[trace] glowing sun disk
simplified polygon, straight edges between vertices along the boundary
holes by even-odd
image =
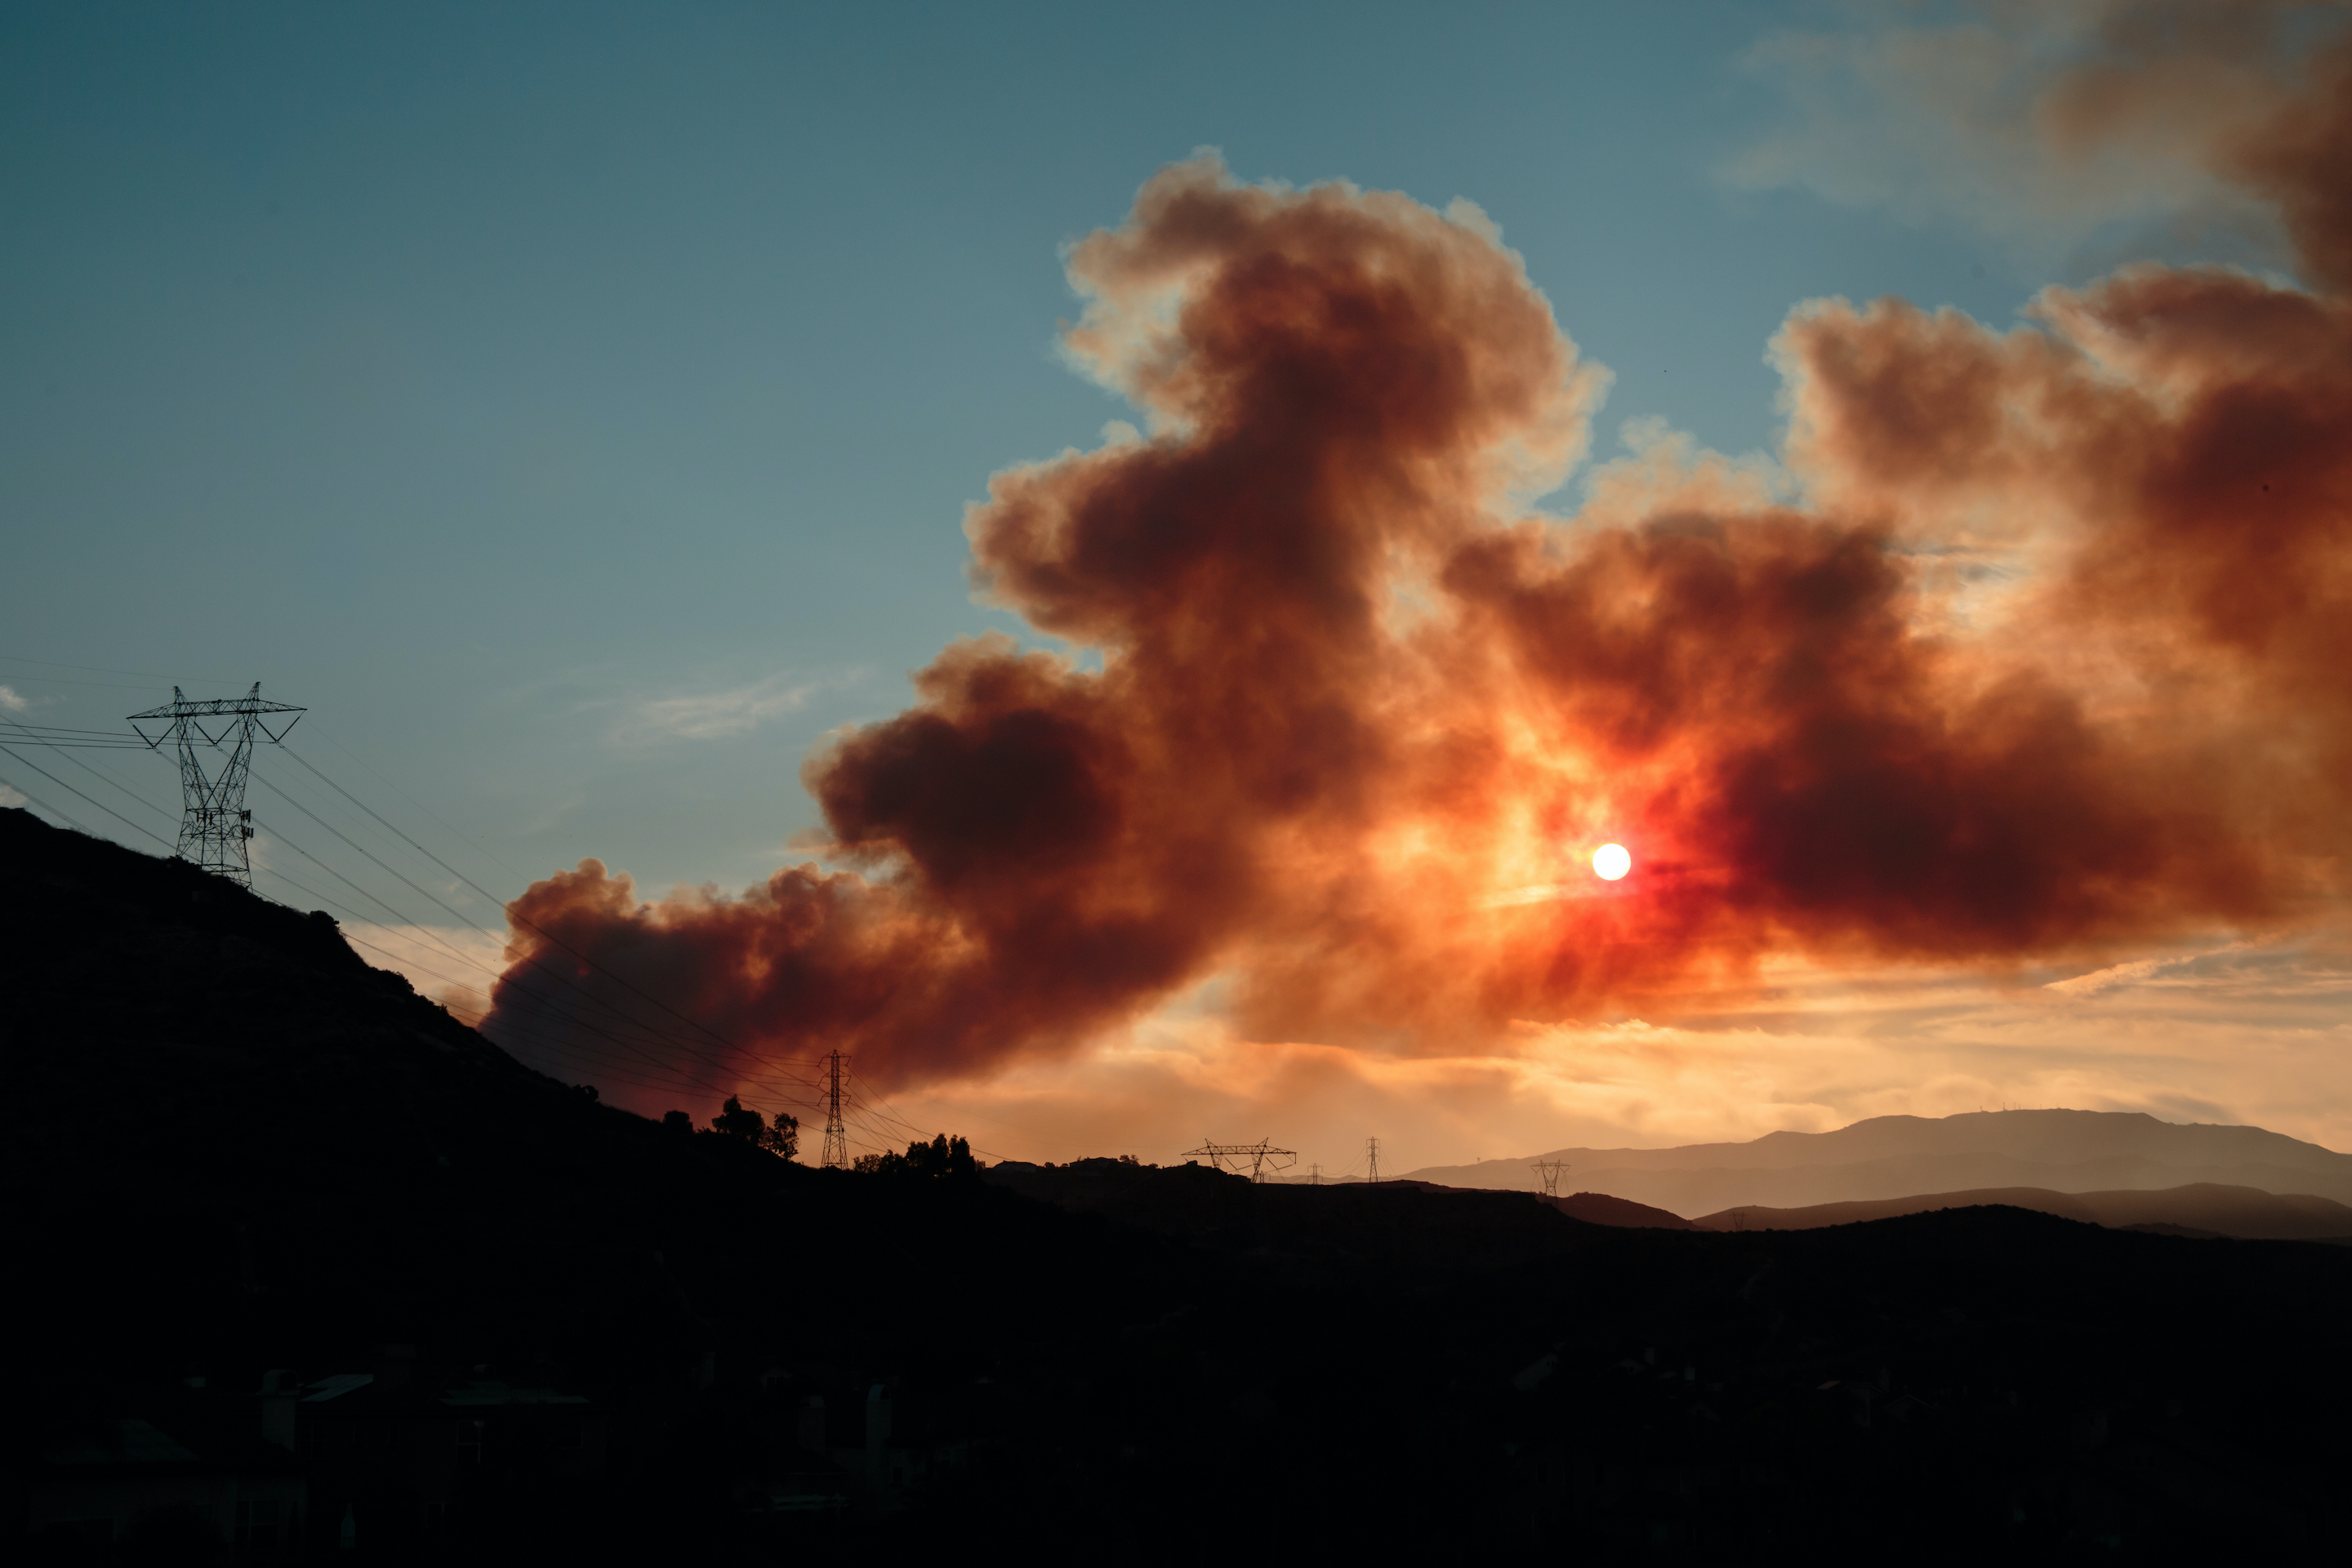
[[[1597,875],[1605,879],[1615,880],[1622,878],[1629,872],[1632,863],[1630,853],[1620,844],[1611,843],[1601,847],[1593,852],[1591,858],[1592,867]]]

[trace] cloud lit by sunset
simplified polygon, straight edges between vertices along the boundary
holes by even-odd
[[[735,896],[705,889],[646,901],[622,872],[586,859],[518,899],[511,957],[554,956],[539,932],[688,1006],[741,1047],[730,1070],[757,1087],[766,1061],[841,1048],[877,1088],[982,1106],[1016,1081],[1118,1100],[1160,1038],[1213,1038],[1218,1080],[1292,1108],[1409,1079],[1485,1100],[1489,1124],[1525,1087],[1592,1072],[1682,1100],[1678,1131],[1820,1119],[1822,1060],[1843,1002],[1788,1001],[1790,964],[1979,995],[2263,931],[2326,948],[2339,929],[2352,761],[2352,204],[2343,179],[2350,51],[2340,42],[2305,75],[2258,81],[2214,142],[2157,150],[2266,205],[2292,237],[2296,275],[2138,263],[2041,294],[2009,329],[1897,300],[1798,301],[1771,345],[1788,418],[1783,458],[1766,472],[1654,431],[1630,455],[1594,466],[1592,424],[1610,389],[1485,212],[1343,184],[1255,184],[1202,154],[1146,182],[1127,217],[1067,253],[1084,313],[1063,335],[1068,362],[1135,409],[1143,434],[998,472],[965,520],[975,587],[1036,634],[954,640],[917,679],[914,707],[833,733],[802,769],[828,829],[818,854]],[[1904,1067],[1868,1069],[1906,1106],[1969,1098],[1972,1075],[1925,1034]],[[2140,109],[2050,131],[2066,147],[2146,133]],[[512,987],[500,991],[488,1031],[563,1027]],[[2092,66],[2110,97],[2164,90],[2126,55]],[[2080,106],[2093,83],[2058,76],[2044,101]],[[1601,1095],[1581,1114],[1633,1121],[1630,1100]],[[2129,1087],[2086,1067],[2084,1087],[2128,1100]]]

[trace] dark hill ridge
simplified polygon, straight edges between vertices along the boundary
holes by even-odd
[[[1301,1185],[1271,1183],[1255,1186],[1243,1178],[1196,1164],[1160,1167],[1108,1159],[1087,1159],[1055,1166],[1008,1161],[985,1171],[982,1180],[1046,1203],[1220,1248],[1244,1249],[1303,1261],[1411,1260],[1422,1268],[1474,1268],[1558,1258],[1593,1239],[1591,1226],[1628,1221],[1587,1221],[1561,1202],[1557,1210],[1528,1194],[1412,1183]]]
[[[1689,1216],[1742,1206],[1792,1207],[1989,1188],[2033,1188],[2069,1194],[2208,1184],[2249,1187],[2278,1194],[2309,1194],[2352,1205],[2352,1156],[2255,1127],[2172,1124],[2141,1113],[2050,1110],[1966,1113],[1946,1118],[1880,1117],[1825,1133],[1776,1132],[1745,1143],[1698,1144],[1662,1150],[1564,1149],[1529,1157],[1567,1161],[1578,1184]],[[1412,1176],[1459,1185],[1527,1188],[1534,1179],[1523,1162],[1487,1161],[1466,1166],[1427,1168]]]
[[[1991,1189],[1789,1209],[1742,1207],[1707,1215],[1695,1222],[1697,1227],[1711,1230],[1796,1230],[1850,1224],[1952,1208],[1986,1205],[2013,1206],[2116,1228],[2162,1227],[2179,1233],[2241,1238],[2293,1240],[2352,1240],[2352,1207],[2316,1196],[2272,1194],[2250,1188],[2194,1184],[2168,1190],[2062,1194],[2030,1188]]]
[[[1299,1556],[1536,1553],[1643,1561],[1661,1541],[1697,1560],[1885,1552],[1958,1562],[2166,1552],[2276,1562],[2311,1553],[2347,1527],[2338,1447],[2307,1428],[2352,1395],[2340,1311],[2352,1294],[2352,1249],[2285,1242],[2209,1243],[2111,1230],[2009,1207],[1975,1207],[1817,1230],[1738,1234],[1585,1224],[1526,1195],[1395,1185],[1275,1190],[1202,1172],[1086,1161],[1048,1173],[1037,1202],[1016,1168],[991,1182],[811,1172],[716,1133],[675,1134],[519,1067],[307,917],[194,872],[0,811],[0,851],[15,895],[0,914],[0,1243],[12,1261],[7,1495],[33,1509],[88,1455],[181,1451],[307,1490],[294,1552],[341,1561],[512,1561],[566,1552],[654,1562],[793,1558],[1192,1561],[1239,1540]],[[308,1391],[385,1373],[344,1427],[299,1404],[296,1448],[257,1459],[266,1371]],[[532,1447],[513,1400],[593,1414],[600,1441]],[[333,1441],[409,1409],[422,1446]],[[451,1402],[484,1423],[478,1450],[452,1447]],[[336,1544],[348,1505],[360,1546]]]
[[[1603,1194],[1582,1192],[1551,1200],[1562,1214],[1591,1224],[1624,1227],[1675,1229],[1695,1229],[1694,1223],[1672,1213]]]
[[[1589,1227],[1700,1229],[1681,1216],[1601,1194],[1582,1193],[1550,1199],[1508,1190],[1462,1188],[1419,1181],[1306,1184],[1272,1182],[1254,1188],[1242,1178],[1195,1164],[1161,1168],[1128,1160],[1087,1159],[1055,1166],[1008,1161],[986,1171],[983,1179],[1058,1206],[1216,1245],[1240,1245],[1300,1258],[1407,1255],[1427,1263],[1475,1265],[1559,1255],[1593,1238]],[[1573,1224],[1563,1231],[1554,1213]]]
[[[706,1353],[790,1368],[818,1359],[868,1377],[905,1371],[908,1342],[951,1364],[979,1343],[1017,1362],[1042,1333],[1055,1357],[1096,1331],[1045,1305],[1076,1258],[1124,1294],[1142,1290],[1167,1251],[1150,1235],[1086,1221],[970,1183],[927,1192],[787,1164],[730,1137],[672,1132],[523,1068],[393,975],[361,963],[326,920],[278,907],[189,867],[46,827],[23,811],[0,811],[0,847],[16,896],[0,917],[0,969],[9,996],[0,1097],[0,1216],[10,1258],[42,1259],[16,1341],[46,1368],[100,1365],[175,1378],[192,1363],[347,1371],[383,1342],[414,1342],[428,1363],[500,1366],[516,1384],[567,1379],[601,1397],[636,1400],[695,1376]],[[992,1282],[950,1317],[932,1305],[940,1279]]]

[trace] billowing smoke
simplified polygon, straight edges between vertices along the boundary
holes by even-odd
[[[1088,308],[1067,339],[1075,359],[1149,416],[1147,435],[999,475],[967,520],[978,584],[1040,631],[1102,654],[1099,671],[993,637],[953,644],[919,677],[915,708],[836,737],[803,769],[837,847],[733,899],[685,891],[652,904],[593,859],[520,897],[510,957],[571,963],[572,948],[757,1051],[848,1050],[882,1084],[944,1080],[1076,1046],[1208,979],[1244,1035],[1427,1052],[1746,971],[1775,951],[2000,964],[2193,931],[2325,920],[2342,890],[2352,763],[2352,102],[2340,47],[2322,72],[2337,89],[2290,96],[2226,151],[2290,226],[2315,293],[2234,271],[2140,268],[2040,299],[2032,324],[2006,333],[1894,301],[1803,307],[1776,343],[1790,387],[1790,487],[1668,444],[1602,469],[1573,519],[1526,513],[1580,459],[1602,387],[1482,216],[1328,184],[1299,192],[1240,185],[1210,159],[1169,168],[1069,263]],[[510,984],[488,1026],[567,1027]],[[1612,839],[1636,858],[1622,883],[1595,879],[1585,857]]]

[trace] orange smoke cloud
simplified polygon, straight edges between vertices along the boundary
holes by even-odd
[[[2216,174],[2243,184],[2275,207],[2310,278],[2339,290],[2352,285],[2352,193],[2344,178],[2343,150],[2352,143],[2352,39],[2341,36],[2315,51],[2304,49],[2313,13],[2344,13],[2344,0],[2103,0],[2085,8],[2094,22],[2091,57],[2056,73],[2034,105],[2039,128],[2052,152],[2082,153],[2120,145],[2179,162],[2205,164]]]
[[[1210,977],[1246,1035],[1431,1052],[1746,968],[1772,951],[2000,963],[2204,927],[2317,919],[2338,889],[2352,754],[2352,315],[2342,301],[2220,271],[2137,270],[2039,302],[2037,324],[2005,334],[1892,301],[1800,310],[1777,343],[1793,397],[1790,463],[1805,501],[1772,505],[1712,459],[1622,465],[1601,475],[1585,515],[1561,522],[1521,513],[1579,458],[1601,385],[1482,216],[1334,185],[1297,192],[1245,186],[1199,159],[1147,184],[1128,222],[1077,247],[1070,271],[1090,305],[1067,341],[1076,361],[1148,413],[1150,435],[999,475],[967,521],[979,584],[1040,630],[1102,652],[1098,672],[995,637],[954,644],[918,678],[915,708],[839,736],[803,766],[843,868],[791,868],[737,899],[688,891],[651,904],[595,860],[537,884],[514,903],[514,962],[596,962],[758,1052],[845,1048],[883,1085],[967,1078],[1020,1055],[1064,1052]],[[2281,122],[2265,174],[2292,217],[2303,177],[2347,184],[2342,120]],[[488,1026],[564,1032],[530,994],[504,984]],[[1633,849],[1633,875],[1603,883],[1586,857],[1611,839]],[[2336,285],[2326,216],[2310,220],[2314,277]]]

